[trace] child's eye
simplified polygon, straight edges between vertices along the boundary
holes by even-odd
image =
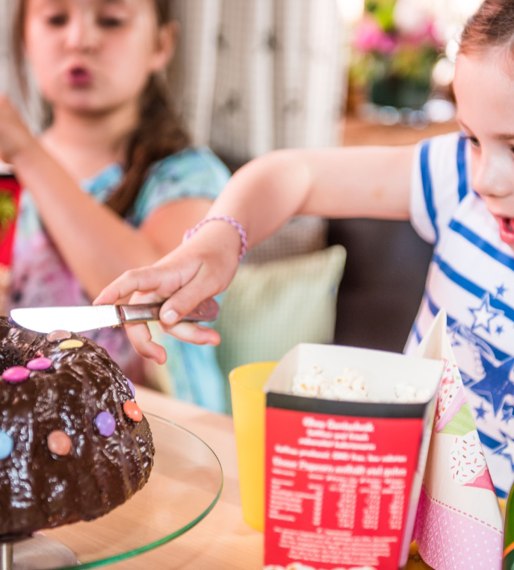
[[[478,139],[476,137],[472,136],[467,136],[465,137],[468,141],[469,139],[470,144],[475,147],[478,148],[480,147],[480,143]]]
[[[50,15],[46,19],[47,23],[51,26],[56,26],[56,27],[65,25],[68,19],[67,14],[63,13],[58,13]]]
[[[119,27],[123,25],[123,19],[116,17],[105,16],[100,18],[99,17],[98,22],[100,26],[110,28]]]

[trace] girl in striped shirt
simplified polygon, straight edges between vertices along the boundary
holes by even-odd
[[[303,214],[344,218],[355,217],[409,220],[420,235],[435,246],[428,274],[425,293],[407,345],[408,352],[418,343],[441,307],[447,312],[449,333],[497,493],[505,497],[513,481],[514,458],[514,104],[514,0],[485,0],[463,30],[454,81],[460,132],[427,140],[415,146],[339,148],[316,150],[280,150],[260,157],[238,170],[210,210],[207,219],[185,243],[152,266],[127,272],[106,288],[96,301],[109,303],[137,290],[134,300],[167,299],[161,311],[161,324],[179,338],[194,342],[218,343],[220,337],[212,330],[176,322],[202,300],[225,289],[237,270],[238,260],[246,247],[262,241],[292,216]],[[128,330],[132,342],[142,355],[158,359],[162,357],[162,348],[152,342],[145,326],[139,325]]]

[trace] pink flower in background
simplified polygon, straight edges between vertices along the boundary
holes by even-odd
[[[402,43],[413,47],[424,45],[433,46],[440,49],[444,46],[444,42],[434,22],[432,21],[427,21],[421,26],[414,31],[406,32],[402,35]]]
[[[376,52],[384,54],[392,53],[395,50],[397,43],[394,37],[384,31],[374,19],[370,18],[364,18],[356,31],[354,39],[354,46],[359,52],[366,53]]]
[[[354,53],[352,65],[353,77],[364,84],[387,78],[394,78],[395,82],[402,81],[411,81],[426,90],[430,89],[430,80],[431,72],[444,44],[439,34],[433,17],[429,12],[421,10],[411,3],[398,3],[394,0],[366,0],[366,13],[354,31],[353,45]],[[398,90],[397,84],[394,89]]]
[[[435,12],[428,7],[429,0],[421,6],[418,0],[364,0],[365,14],[353,30],[353,51],[350,69],[350,82],[364,93],[368,102],[380,108],[390,107],[402,110],[421,110],[437,87],[432,78],[433,68],[437,61],[444,56],[444,39]]]

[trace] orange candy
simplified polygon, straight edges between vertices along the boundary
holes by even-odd
[[[136,422],[140,422],[143,418],[143,414],[137,403],[128,399],[123,405],[123,410],[126,416]]]
[[[47,440],[48,449],[55,455],[64,456],[69,454],[72,447],[72,443],[70,437],[64,432],[60,430],[54,430],[48,435]]]

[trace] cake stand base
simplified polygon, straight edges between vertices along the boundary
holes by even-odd
[[[70,549],[58,542],[36,533],[33,537],[18,542],[0,543],[0,570],[48,570],[54,568],[69,566],[77,566],[79,563],[75,555]]]

